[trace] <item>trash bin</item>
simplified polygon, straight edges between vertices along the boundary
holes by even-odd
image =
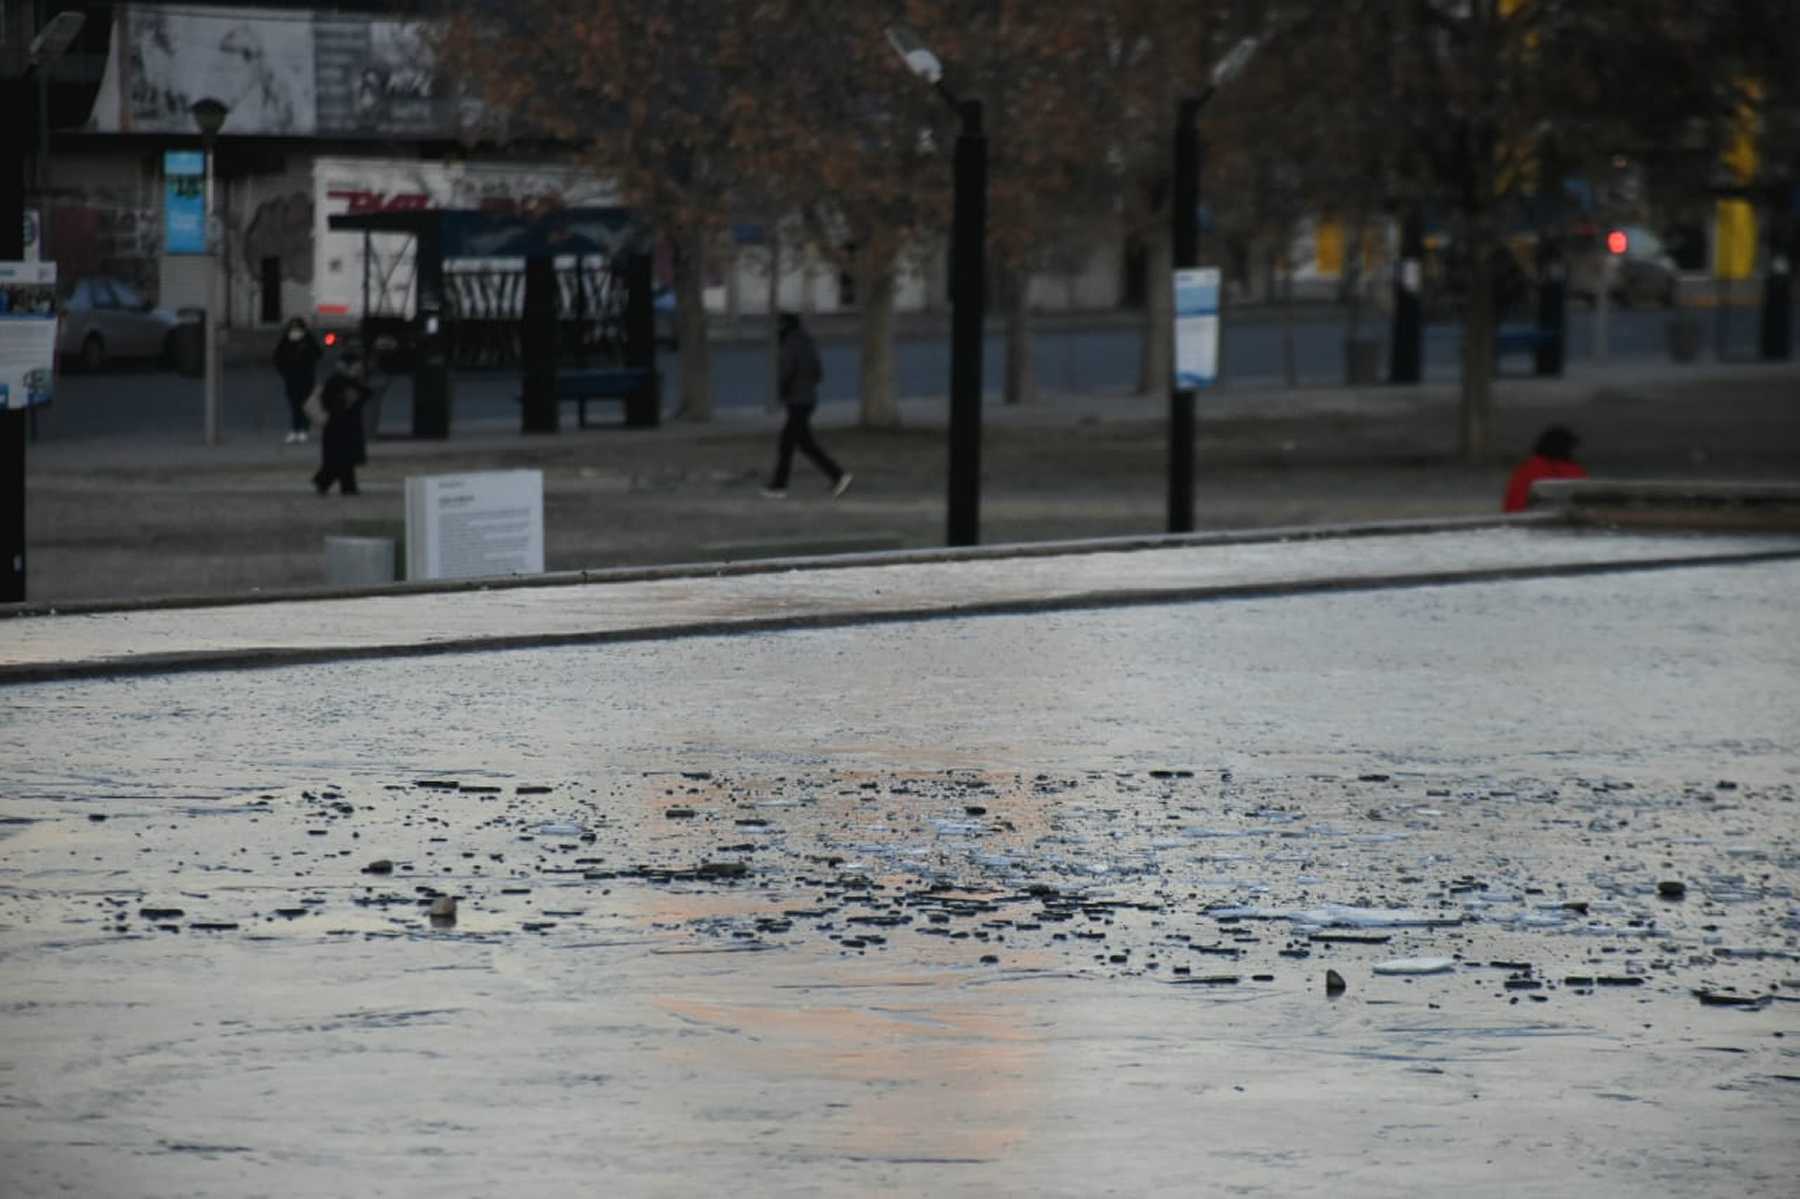
[[[169,348],[170,364],[181,374],[193,377],[204,376],[204,326],[196,320],[179,323],[169,334]]]
[[[325,572],[327,584],[333,586],[357,586],[393,583],[397,575],[397,557],[396,542],[388,538],[349,536],[326,536],[325,541]]]
[[[1350,385],[1373,384],[1380,382],[1382,342],[1376,338],[1349,338],[1345,343],[1346,383]]]
[[[1694,362],[1699,354],[1702,338],[1701,322],[1692,313],[1682,312],[1670,318],[1666,326],[1666,343],[1671,360],[1680,363]]]

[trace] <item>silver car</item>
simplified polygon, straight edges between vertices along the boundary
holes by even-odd
[[[130,284],[115,278],[92,276],[75,280],[62,301],[57,344],[58,356],[76,361],[84,370],[98,370],[114,359],[158,359],[175,364],[183,352],[183,339],[176,334],[196,317],[156,307]]]
[[[1583,230],[1571,241],[1569,295],[1592,304],[1597,300],[1603,263],[1610,256],[1613,260],[1609,300],[1621,306],[1674,306],[1678,297],[1679,269],[1660,238],[1650,229],[1632,224],[1599,231]],[[1609,238],[1621,247],[1617,253],[1608,246]]]

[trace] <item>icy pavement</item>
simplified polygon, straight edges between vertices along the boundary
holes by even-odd
[[[11,687],[0,747],[8,782],[0,815],[0,1150],[9,1194],[686,1193],[853,1194],[1790,1194],[1800,1085],[1800,640],[1794,637],[1800,563],[1770,563],[1016,616]]]

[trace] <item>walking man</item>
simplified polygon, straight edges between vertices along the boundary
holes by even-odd
[[[785,499],[795,449],[806,455],[831,480],[833,496],[841,496],[849,487],[853,476],[840,467],[815,441],[810,424],[822,375],[822,366],[815,342],[803,327],[797,314],[781,313],[778,320],[779,340],[779,397],[786,410],[786,420],[781,433],[775,472],[763,495],[772,499]]]

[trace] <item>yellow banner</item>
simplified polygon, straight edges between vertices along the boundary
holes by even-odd
[[[1755,266],[1757,243],[1757,216],[1750,202],[1739,199],[1724,199],[1716,203],[1714,246],[1714,272],[1716,277],[1729,280],[1751,279]]]

